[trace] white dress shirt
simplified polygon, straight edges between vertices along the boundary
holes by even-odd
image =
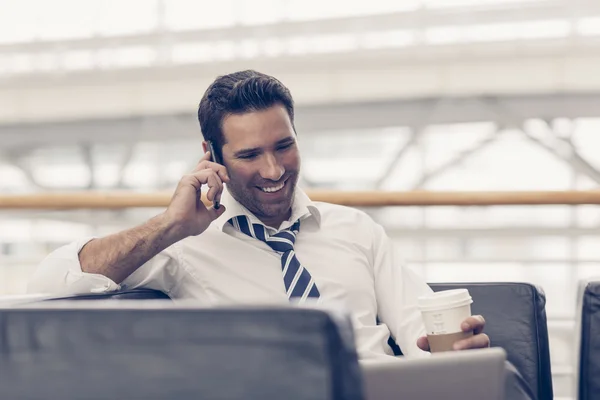
[[[387,343],[390,332],[406,356],[426,355],[416,345],[417,338],[426,332],[416,305],[417,296],[432,292],[426,283],[396,259],[389,239],[381,226],[360,210],[327,203],[312,202],[301,189],[296,188],[291,218],[280,225],[280,230],[290,227],[296,220],[301,219],[300,231],[295,242],[295,252],[301,264],[310,272],[321,294],[319,302],[325,305],[342,305],[350,311],[355,329],[358,354],[363,359],[392,353]],[[121,289],[148,288],[164,291],[173,299],[195,299],[204,306],[289,302],[283,282],[280,255],[263,242],[236,230],[228,221],[234,216],[247,215],[253,223],[262,223],[225,190],[221,199],[227,210],[200,235],[189,237],[174,244],[154,257],[128,277],[119,285],[105,276],[82,272],[78,254],[91,237],[60,247],[43,260],[29,283],[29,292],[75,294],[108,292]]]

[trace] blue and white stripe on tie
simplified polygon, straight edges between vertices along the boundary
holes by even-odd
[[[295,241],[300,227],[300,220],[297,221],[289,228],[272,235],[270,235],[265,226],[261,224],[252,224],[250,220],[247,216],[241,216],[233,217],[229,222],[242,233],[267,243],[273,250],[281,253],[281,262],[283,278],[287,295],[290,301],[296,301],[303,302],[308,298],[319,298],[320,294],[316,285],[309,272],[300,263],[295,253],[294,248]]]

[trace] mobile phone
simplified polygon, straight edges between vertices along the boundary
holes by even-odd
[[[222,163],[219,159],[219,158],[214,149],[214,147],[212,141],[207,141],[208,146],[211,154],[211,161],[222,165]],[[219,209],[220,205],[219,201],[215,200],[213,204],[215,209]]]

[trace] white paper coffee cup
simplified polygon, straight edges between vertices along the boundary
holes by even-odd
[[[463,321],[471,315],[471,309],[472,299],[467,289],[456,289],[452,290],[442,291],[425,296],[418,297],[418,306],[421,312],[429,341],[431,351],[434,352],[452,350],[453,343],[464,338],[471,336],[471,332],[466,333],[462,332],[461,325]]]
[[[418,306],[421,312],[426,329],[428,335],[446,334],[453,333],[462,332],[461,323],[471,315],[471,309],[472,299],[467,289],[456,289],[452,290],[442,291],[425,296],[418,297]]]

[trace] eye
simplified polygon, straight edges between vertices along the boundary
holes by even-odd
[[[239,159],[250,160],[256,158],[257,154],[255,153],[249,153],[247,154],[243,154],[238,156]]]
[[[296,142],[290,142],[278,146],[277,149],[278,150],[285,150],[291,148],[294,144]]]

